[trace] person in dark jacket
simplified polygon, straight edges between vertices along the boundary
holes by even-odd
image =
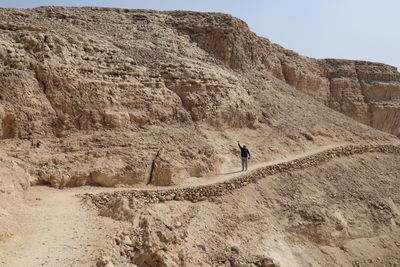
[[[250,159],[250,153],[248,149],[247,149],[245,145],[242,147],[239,142],[238,140],[238,145],[241,151],[242,167],[242,171],[246,170],[247,172],[248,164],[248,159]]]

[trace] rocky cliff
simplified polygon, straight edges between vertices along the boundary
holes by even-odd
[[[392,136],[373,130],[323,106],[320,102],[359,121],[394,134],[399,134],[399,74],[394,68],[380,64],[337,60],[315,60],[298,55],[252,33],[244,22],[229,15],[213,13],[175,12],[98,8],[43,7],[29,10],[0,9],[0,133],[3,152],[18,161],[31,178],[31,183],[49,183],[56,187],[90,184],[113,186],[121,184],[149,183],[162,185],[182,182],[185,177],[202,176],[231,168],[235,163],[236,153],[235,140],[240,139],[249,144],[258,162],[280,155],[325,143],[392,140]],[[303,92],[315,98],[318,102],[307,96]]]
[[[260,74],[271,75],[308,94],[330,107],[358,121],[379,129],[396,135],[400,133],[400,121],[399,117],[400,99],[400,74],[395,67],[383,64],[363,61],[339,60],[333,59],[319,60],[303,57],[294,52],[283,48],[251,33],[245,23],[237,19],[226,17],[222,18],[206,19],[202,16],[191,12],[191,16],[185,15],[182,20],[174,21],[173,25],[190,36],[191,40],[195,41],[198,46],[211,53],[226,67]]]
[[[324,70],[324,75],[329,81],[329,88],[330,96],[327,102],[329,106],[361,122],[383,131],[391,133],[400,137],[400,75],[396,68],[382,64],[367,62],[339,60],[325,60],[320,62]]]

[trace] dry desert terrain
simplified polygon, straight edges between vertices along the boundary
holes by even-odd
[[[379,63],[338,59],[314,59],[297,54],[251,32],[246,23],[227,14],[180,11],[157,11],[86,7],[82,8],[42,7],[31,9],[0,9],[0,266],[264,266],[400,266],[400,74],[395,67]],[[241,171],[238,140],[251,150],[250,168],[246,173]]]

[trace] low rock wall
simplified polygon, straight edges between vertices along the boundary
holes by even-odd
[[[400,154],[400,146],[392,145],[350,145],[331,149],[301,158],[264,167],[249,172],[245,174],[223,182],[198,186],[182,188],[151,190],[140,189],[142,190],[119,191],[110,193],[92,194],[84,194],[82,198],[88,199],[99,208],[105,207],[111,201],[121,197],[129,199],[131,201],[136,200],[147,203],[156,203],[174,200],[186,200],[194,202],[202,201],[221,196],[231,191],[255,182],[267,176],[279,173],[289,172],[316,166],[320,165],[333,159],[339,157],[368,153],[383,153]]]

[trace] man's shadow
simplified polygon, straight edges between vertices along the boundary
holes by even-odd
[[[224,173],[220,173],[217,175],[228,175],[243,172],[240,170],[238,171],[236,171]]]

